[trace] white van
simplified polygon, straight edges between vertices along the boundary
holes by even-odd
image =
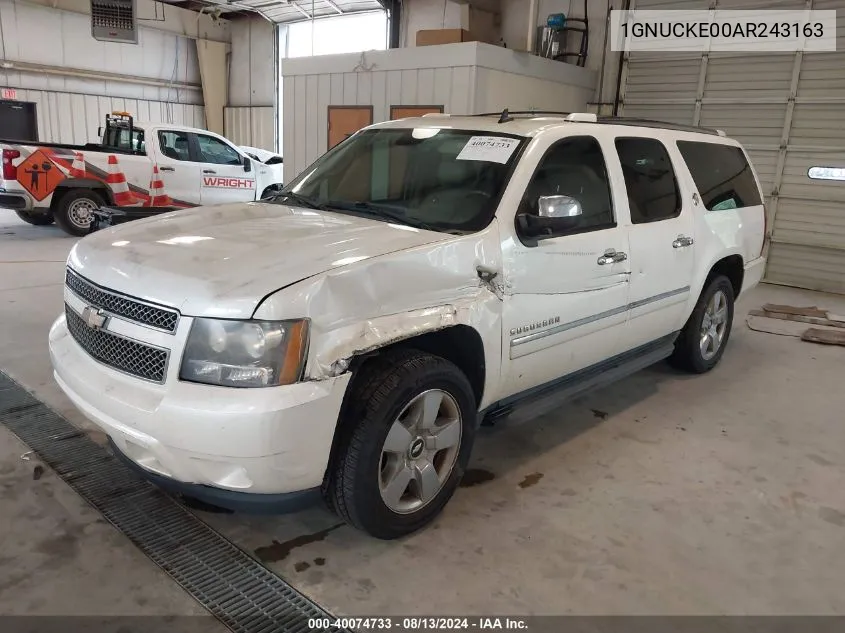
[[[759,182],[741,145],[718,131],[581,114],[562,116],[504,114],[500,116],[428,116],[371,125],[335,147],[270,200],[179,212],[100,231],[81,240],[67,258],[65,310],[49,332],[56,381],[80,410],[109,435],[118,454],[162,486],[230,508],[293,509],[323,496],[343,519],[379,538],[394,538],[421,528],[442,510],[464,474],[479,421],[553,392],[573,395],[617,379],[664,359],[690,372],[707,372],[719,362],[730,337],[735,299],[759,282],[764,268],[765,216]]]

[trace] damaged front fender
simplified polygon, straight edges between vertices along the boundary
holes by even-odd
[[[309,318],[311,322],[309,351],[305,379],[322,380],[345,372],[354,357],[397,342],[458,325],[466,325],[477,331],[483,343],[486,374],[485,387],[498,378],[501,359],[501,323],[503,295],[500,279],[487,275],[482,279],[479,271],[501,271],[501,252],[496,227],[492,226],[480,233],[459,237],[362,261],[309,278],[271,295],[260,305],[253,318],[265,319]]]

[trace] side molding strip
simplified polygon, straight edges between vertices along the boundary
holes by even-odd
[[[550,336],[600,320],[607,318],[659,301],[675,296],[689,292],[690,286],[683,287],[630,303],[629,304],[557,326],[549,329],[536,332],[511,339],[510,346],[514,347]]]

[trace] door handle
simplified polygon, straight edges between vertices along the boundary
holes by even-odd
[[[217,173],[213,170],[209,169],[205,169],[202,173],[207,174],[215,174]]]
[[[672,243],[673,248],[682,248],[686,247],[691,246],[694,242],[693,238],[682,235],[679,235]]]
[[[173,172],[176,170],[172,167],[166,166],[159,167],[160,172],[161,171]]]
[[[621,262],[627,260],[628,257],[626,253],[617,251],[611,248],[606,250],[602,256],[598,258],[597,263],[600,265],[608,265]]]

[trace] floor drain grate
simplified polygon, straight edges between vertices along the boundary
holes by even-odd
[[[312,633],[316,631],[341,632],[346,629],[313,627],[313,619],[332,618],[327,612],[200,520],[159,489],[138,476],[107,451],[0,371],[0,421],[25,443],[66,482],[221,622],[236,633]]]

